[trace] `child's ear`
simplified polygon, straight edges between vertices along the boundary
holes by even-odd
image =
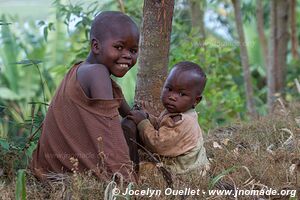
[[[196,107],[198,103],[202,100],[202,95],[200,95],[196,97],[195,102],[193,106]]]
[[[93,38],[91,42],[91,50],[94,54],[98,54],[100,51],[100,44],[98,40],[94,38]]]

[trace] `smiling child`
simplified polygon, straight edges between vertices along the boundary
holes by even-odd
[[[41,179],[45,179],[50,172],[60,173],[65,172],[70,172],[75,169],[81,172],[91,170],[93,174],[102,179],[109,179],[115,172],[119,172],[128,180],[134,180],[128,146],[121,127],[120,116],[124,117],[130,114],[130,109],[124,98],[120,87],[112,80],[110,76],[123,77],[135,64],[138,56],[139,30],[137,26],[130,17],[120,12],[107,11],[103,12],[96,16],[92,24],[90,34],[90,52],[87,58],[84,62],[76,63],[69,71],[63,80],[51,102],[43,124],[42,133],[32,159],[31,167],[35,175]]]

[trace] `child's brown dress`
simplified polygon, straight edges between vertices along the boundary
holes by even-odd
[[[42,131],[37,148],[33,154],[31,168],[37,177],[44,179],[46,174],[50,172],[68,172],[75,167],[74,162],[70,162],[72,157],[78,160],[78,171],[92,170],[97,177],[106,179],[110,178],[113,173],[119,172],[127,179],[132,179],[132,165],[130,160],[128,147],[122,131],[118,109],[120,105],[123,95],[119,86],[112,80],[114,100],[92,99],[87,97],[76,78],[76,73],[80,63],[73,66],[65,77],[52,100],[45,118]]]

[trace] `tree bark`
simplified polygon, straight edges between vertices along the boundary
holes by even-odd
[[[163,109],[160,98],[161,90],[167,75],[171,32],[172,26],[172,20],[174,5],[174,0],[145,0],[143,10],[143,18],[140,41],[139,64],[135,97],[135,103],[140,104],[142,101],[150,104],[147,105],[154,105],[147,109],[149,112],[155,115],[159,114]]]
[[[201,39],[202,43],[205,39],[206,34],[205,33],[204,17],[205,1],[193,0],[188,0],[189,5],[190,7],[191,13],[191,17],[192,27],[195,29],[199,30],[200,41]]]
[[[288,15],[289,11],[288,7],[289,7],[288,1],[284,0],[271,0],[271,20],[269,50],[269,56],[268,60],[269,64],[267,72],[267,76],[268,96],[267,94],[268,108],[269,112],[272,112],[273,110],[274,103],[276,99],[276,95],[280,94],[284,87],[284,82],[286,63],[287,47],[289,35],[288,32]]]
[[[265,69],[266,68],[268,67],[268,49],[267,40],[264,31],[264,24],[263,7],[262,0],[256,0],[256,13],[257,29],[260,43],[263,55]]]
[[[297,28],[297,24],[296,19],[297,21],[296,12],[297,4],[296,0],[290,0],[290,4],[291,24],[291,48],[293,59],[298,60],[299,58],[298,49],[298,45]]]
[[[205,41],[206,35],[205,30],[204,19],[204,15],[205,11],[206,1],[192,0],[188,0],[188,2],[190,9],[191,14],[192,30],[196,30],[197,37],[201,38],[200,39],[199,43],[201,48],[204,48],[203,53],[200,54],[200,63],[205,63]]]
[[[257,114],[255,107],[253,95],[253,89],[251,81],[251,76],[249,66],[247,48],[246,46],[244,33],[242,19],[241,11],[240,0],[232,0],[233,5],[234,7],[235,19],[239,38],[240,46],[240,53],[243,70],[243,74],[244,78],[246,95],[247,107],[247,109],[251,117],[254,118],[258,115]]]
[[[125,13],[125,9],[124,2],[123,0],[118,0],[118,6],[120,11],[124,13]]]

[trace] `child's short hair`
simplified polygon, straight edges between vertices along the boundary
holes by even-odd
[[[138,28],[136,24],[130,17],[123,13],[118,11],[103,11],[95,17],[92,23],[90,33],[90,39],[91,41],[94,37],[100,40],[104,39],[107,34],[110,34],[111,29],[115,27],[118,25],[128,26],[129,25],[134,26],[137,30],[138,32]],[[123,30],[118,30],[121,31]]]
[[[201,67],[197,64],[189,61],[181,61],[183,62],[176,63],[173,68],[177,70],[180,70],[180,72],[189,71],[190,71],[197,75],[196,77],[197,77],[199,83],[203,83],[202,87],[199,88],[198,92],[200,95],[203,91],[205,87],[207,78],[205,73]]]

